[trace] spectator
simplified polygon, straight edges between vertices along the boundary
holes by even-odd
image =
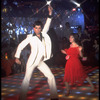
[[[69,36],[72,32],[73,34],[73,31],[70,27],[70,26],[69,22],[66,22],[65,25],[64,33],[63,37],[67,37],[65,38],[69,39]]]

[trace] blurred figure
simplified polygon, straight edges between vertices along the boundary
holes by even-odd
[[[78,33],[77,31],[79,39],[81,41],[82,29],[81,25],[80,27],[79,25],[77,29]]]
[[[63,33],[63,37],[67,37],[65,38],[69,39],[69,36],[72,32],[73,34],[73,30],[70,28],[70,26],[69,22],[66,22],[65,24],[65,28]]]
[[[99,45],[97,40],[95,38],[93,46],[94,52],[95,57],[98,62],[99,60]]]
[[[48,61],[45,61],[48,63],[49,61],[50,66],[52,63],[52,65],[56,65],[55,60],[58,58],[56,58],[58,54],[60,51],[59,47],[59,43],[57,35],[54,29],[55,28],[50,28],[48,32],[49,37],[50,35],[52,46],[52,53],[53,57]],[[51,62],[50,63],[50,61],[51,61]]]

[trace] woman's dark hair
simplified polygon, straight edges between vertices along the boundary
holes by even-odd
[[[74,41],[78,44],[79,44],[79,37],[77,33],[71,33],[69,37],[72,36],[74,37]]]
[[[35,21],[33,25],[34,28],[37,24],[37,26],[41,26],[42,29],[43,25],[41,21]]]

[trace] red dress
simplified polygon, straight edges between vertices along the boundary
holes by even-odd
[[[64,78],[64,82],[68,82],[72,84],[75,83],[79,82],[82,83],[84,83],[82,82],[86,79],[87,75],[80,60],[79,57],[80,57],[79,54],[79,47],[70,47],[69,49],[65,49],[65,50],[68,56],[69,54],[70,57],[67,61],[65,67],[65,73]]]

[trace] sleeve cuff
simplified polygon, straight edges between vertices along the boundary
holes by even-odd
[[[52,15],[48,15],[48,18],[52,18],[53,16]]]

